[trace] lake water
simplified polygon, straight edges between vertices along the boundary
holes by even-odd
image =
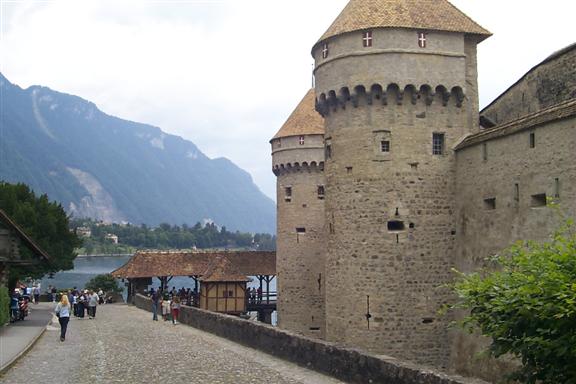
[[[110,273],[128,262],[132,255],[119,255],[115,256],[87,256],[77,257],[74,262],[74,270],[58,272],[51,278],[44,276],[41,281],[41,288],[42,292],[46,291],[49,285],[55,286],[59,289],[71,288],[75,287],[82,289],[88,281],[97,275]],[[176,289],[185,288],[194,288],[194,280],[188,277],[174,277],[169,283],[169,288],[176,287]],[[251,278],[254,280],[248,283],[248,286],[257,288],[260,284],[256,278]],[[270,284],[270,291],[276,292],[276,278]],[[151,287],[158,288],[159,282],[158,278],[153,278]],[[124,283],[119,284],[124,287],[126,292],[126,287]]]

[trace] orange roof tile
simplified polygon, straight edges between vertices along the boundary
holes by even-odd
[[[161,276],[204,276],[213,266],[215,261],[222,257],[230,263],[232,269],[244,276],[271,275],[276,275],[276,252],[258,252],[244,251],[238,252],[216,251],[198,251],[194,252],[170,251],[138,251],[126,264],[111,273],[115,278],[141,278]]]
[[[315,93],[314,89],[310,89],[304,97],[272,140],[284,137],[305,135],[318,134],[323,135],[325,131],[324,128],[324,120],[315,109]]]
[[[332,24],[319,40],[319,42],[334,36],[349,32],[377,28],[408,28],[458,32],[480,35],[484,38],[491,36],[490,32],[483,28],[446,0],[351,0]]]
[[[247,276],[240,274],[230,260],[223,255],[218,255],[212,264],[205,273],[200,279],[200,281],[205,282],[246,282],[251,280]]]

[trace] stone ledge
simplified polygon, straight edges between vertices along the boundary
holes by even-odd
[[[298,335],[264,324],[186,306],[182,306],[179,318],[179,322],[264,352],[350,383],[425,384],[486,384],[485,381],[457,376],[451,376],[403,362],[387,356],[373,355],[357,349],[347,348],[331,343]],[[151,311],[151,300],[143,295],[137,294],[134,303],[138,308]]]

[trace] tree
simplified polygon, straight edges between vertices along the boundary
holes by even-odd
[[[547,242],[539,244],[531,241],[519,243],[511,247],[502,254],[493,258],[497,270],[461,275],[454,287],[460,301],[451,308],[464,308],[470,310],[461,325],[471,331],[479,328],[482,334],[491,338],[489,353],[496,357],[509,353],[520,359],[522,366],[510,378],[523,383],[541,383],[545,384],[576,383],[576,236],[570,222]]]
[[[108,274],[101,274],[92,278],[85,286],[85,288],[90,290],[97,291],[100,289],[107,293],[119,293],[123,290],[119,286],[116,279],[112,275]]]
[[[82,243],[75,233],[69,231],[69,219],[61,205],[55,202],[50,202],[47,195],[36,196],[34,192],[27,186],[23,184],[11,184],[0,181],[0,209],[4,210],[34,241],[51,256],[51,261],[47,263],[41,263],[31,266],[10,267],[9,272],[9,286],[13,287],[17,279],[28,277],[38,278],[47,273],[63,270],[73,269],[73,261],[76,256],[75,249],[79,247]],[[30,257],[30,251],[22,246],[21,251],[24,256]]]

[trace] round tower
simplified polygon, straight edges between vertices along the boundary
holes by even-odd
[[[324,132],[323,119],[315,110],[315,97],[314,90],[310,90],[305,96],[277,134],[271,139],[273,171],[277,178],[277,272],[279,297],[277,305],[278,317],[278,325],[282,328],[298,332],[309,336],[323,337],[325,328],[324,305],[324,257],[326,240],[324,226]]]
[[[437,367],[446,367],[449,355],[449,345],[445,319],[439,318],[437,311],[449,298],[448,292],[440,286],[450,281],[455,236],[454,203],[455,158],[452,148],[467,134],[477,129],[478,109],[476,61],[476,45],[490,34],[445,0],[351,0],[327,31],[313,47],[312,54],[315,60],[316,109],[325,118],[327,251],[326,256],[326,339]]]

